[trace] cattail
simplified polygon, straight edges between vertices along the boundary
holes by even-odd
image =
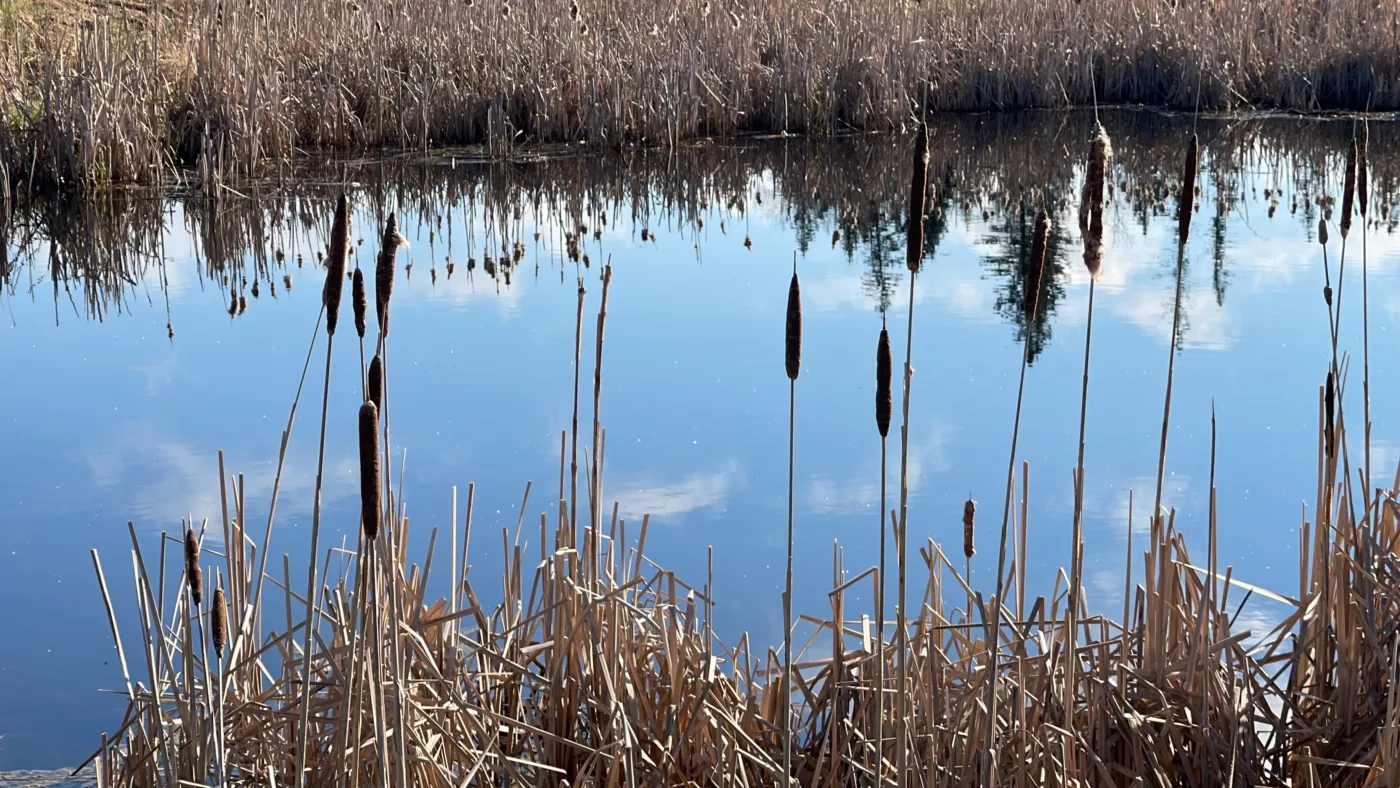
[[[1339,225],[1341,236],[1344,240],[1348,236],[1352,223],[1354,201],[1357,183],[1357,164],[1358,152],[1355,140],[1353,140],[1347,153],[1341,221]]]
[[[1325,405],[1325,449],[1327,457],[1335,460],[1334,431],[1335,389],[1333,372],[1329,370],[1326,381],[1324,401]]]
[[[342,295],[349,249],[348,227],[349,221],[349,211],[347,198],[342,194],[339,199],[332,229],[330,255],[327,261],[327,271],[323,295],[323,301],[326,312],[326,324],[328,337],[334,335],[338,319],[338,310]]]
[[[892,363],[891,346],[887,329],[882,328],[877,345],[877,357],[875,407],[877,427],[882,438],[887,437],[891,420],[892,406],[892,392],[891,387]]]
[[[964,504],[963,516],[964,538],[964,556],[969,559],[975,555],[974,534],[975,528],[974,524],[975,520],[976,505],[974,500],[970,498]]]
[[[222,587],[217,587],[214,592],[212,608],[210,612],[211,620],[211,639],[216,655],[222,657],[227,639],[227,630],[228,626],[225,594]]]
[[[1329,238],[1326,220],[1322,218],[1319,218],[1318,225],[1318,238],[1320,243],[1324,246],[1328,243]]]
[[[1367,215],[1369,178],[1368,171],[1368,128],[1363,124],[1358,151],[1357,168],[1357,204],[1360,214],[1364,219]]]
[[[352,302],[355,327],[359,338],[364,339],[367,325],[367,301],[365,284],[362,269],[357,267],[354,272],[352,286]]]
[[[1025,315],[1028,322],[1034,319],[1038,305],[1050,227],[1050,220],[1046,211],[1043,209],[1038,213],[1031,250],[1027,261],[1026,276],[1026,286],[1024,302]]]
[[[377,412],[382,409],[383,387],[383,372],[380,358],[377,354],[372,358],[367,375],[367,384],[369,400],[374,404]]]
[[[1188,240],[1190,223],[1195,191],[1194,185],[1198,174],[1199,160],[1199,145],[1198,138],[1194,133],[1187,148],[1184,164],[1178,204],[1178,229],[1179,243],[1184,246]]]
[[[376,315],[380,333],[387,337],[388,329],[388,308],[393,286],[395,264],[398,247],[405,245],[405,241],[398,231],[395,215],[391,213],[387,218],[383,229],[380,252],[377,259],[375,272],[376,286]]]
[[[1092,140],[1080,210],[1080,228],[1085,242],[1084,261],[1092,276],[1097,277],[1102,265],[1103,213],[1107,160],[1112,154],[1111,143],[1105,129],[1098,124],[1096,135]]]
[[[187,529],[185,535],[184,545],[187,582],[190,595],[193,605],[198,606],[202,604],[202,571],[199,561],[200,548],[194,533],[192,529]]]
[[[833,250],[838,245],[841,239],[841,234],[839,229],[833,230],[831,243]]]
[[[380,482],[378,420],[378,408],[371,400],[360,406],[359,418],[360,484],[363,528],[366,539],[372,543],[377,537],[380,524]]]
[[[913,169],[909,206],[907,245],[907,268],[914,273],[918,272],[923,254],[924,236],[923,219],[926,207],[927,173],[929,159],[927,131],[926,125],[921,122],[915,139]]]
[[[799,280],[795,270],[790,283],[786,314],[785,347],[785,358],[786,372],[789,379],[794,381],[798,378],[800,370],[802,321]]]

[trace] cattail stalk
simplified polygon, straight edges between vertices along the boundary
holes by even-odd
[[[1067,730],[1073,732],[1073,703],[1075,699],[1077,660],[1077,620],[1081,603],[1084,490],[1084,464],[1089,370],[1092,342],[1093,310],[1097,279],[1103,263],[1102,239],[1103,231],[1104,191],[1108,158],[1111,154],[1111,143],[1105,130],[1099,125],[1090,146],[1081,214],[1087,214],[1084,257],[1085,264],[1091,275],[1088,300],[1085,351],[1082,380],[1078,450],[1075,480],[1075,499],[1072,523],[1070,589],[1068,619],[1069,641],[1064,700]]]
[[[367,295],[363,270],[357,266],[353,272],[352,287],[352,304],[355,327],[359,342],[360,368],[362,377],[365,369],[364,354],[364,342],[367,326]]]
[[[975,523],[976,503],[970,496],[964,504],[963,513],[963,550],[965,558],[965,581],[969,586],[967,601],[967,620],[970,625],[973,619],[974,599],[970,589],[971,583],[971,561],[975,553]]]
[[[926,125],[921,122],[916,137],[913,155],[906,255],[906,264],[910,274],[910,296],[903,384],[903,423],[901,429],[901,482],[899,516],[896,524],[897,596],[896,621],[898,642],[897,653],[897,679],[896,708],[898,741],[896,747],[897,787],[904,788],[908,785],[908,666],[906,586],[907,566],[908,452],[910,400],[912,381],[912,340],[915,282],[922,261],[924,241],[923,218],[926,212],[928,150]]]
[[[783,785],[789,785],[793,777],[792,760],[793,724],[791,702],[793,683],[792,618],[794,521],[795,410],[795,384],[800,372],[801,352],[802,316],[799,281],[794,257],[794,269],[789,287],[785,323],[785,370],[790,382],[788,503],[785,587],[783,598],[784,626],[783,652],[784,656],[784,679],[782,691],[783,711]]]
[[[226,731],[224,685],[224,657],[228,631],[227,609],[224,590],[221,585],[215,588],[210,615],[211,638],[217,663],[217,696],[216,733],[217,741],[215,749],[218,766],[217,785],[222,786],[227,784],[229,770],[226,759]]]
[[[310,552],[308,562],[308,585],[305,599],[307,609],[303,644],[302,678],[300,716],[297,749],[297,788],[304,788],[309,778],[307,771],[310,716],[311,666],[315,631],[318,623],[319,609],[316,603],[319,539],[330,379],[334,334],[349,252],[349,212],[347,199],[342,195],[339,201],[332,231],[323,303],[326,312],[327,342],[320,435],[313,507]]]
[[[884,732],[885,702],[884,691],[886,683],[885,633],[886,611],[885,603],[887,546],[885,518],[888,511],[886,502],[887,474],[887,439],[892,413],[892,355],[888,329],[884,327],[882,314],[882,327],[877,345],[875,415],[881,446],[880,479],[880,503],[878,512],[879,554],[876,608],[878,617],[877,627],[876,728],[875,769],[878,785],[884,786]]]
[[[1181,191],[1181,202],[1179,206],[1179,231],[1172,332],[1169,344],[1169,361],[1164,402],[1164,412],[1159,445],[1159,465],[1156,479],[1154,505],[1152,512],[1153,522],[1161,518],[1161,503],[1168,435],[1170,411],[1174,374],[1174,366],[1180,330],[1185,249],[1189,235],[1191,200],[1198,168],[1199,152],[1198,138],[1193,134],[1186,150]]]
[[[1374,491],[1372,484],[1371,440],[1372,422],[1370,414],[1369,334],[1368,260],[1367,237],[1367,214],[1369,177],[1368,172],[1368,126],[1363,122],[1359,143],[1354,145],[1357,152],[1356,177],[1356,202],[1361,216],[1363,288],[1363,409],[1364,477],[1363,500],[1364,521],[1370,524],[1372,516],[1371,497]]]
[[[1023,339],[1023,352],[1006,481],[1004,508],[1000,534],[995,596],[991,599],[990,628],[991,639],[988,652],[988,676],[985,703],[988,712],[984,743],[982,778],[982,788],[992,788],[997,785],[995,752],[994,748],[998,725],[998,665],[1002,601],[1005,591],[1007,541],[1013,493],[1013,483],[1020,421],[1033,328],[1050,232],[1050,218],[1043,208],[1037,216],[1032,245],[1027,263],[1027,276],[1025,302],[1025,331]]]

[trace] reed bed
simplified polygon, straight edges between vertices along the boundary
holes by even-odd
[[[773,3],[686,0],[661,6],[629,0],[422,2],[410,6],[389,0],[268,2],[41,0],[0,8],[0,119],[0,181],[14,194],[192,178],[212,192],[254,173],[280,170],[306,149],[425,151],[442,145],[481,144],[497,156],[527,142],[580,142],[607,147],[633,143],[674,146],[687,139],[750,133],[829,133],[907,128],[913,110],[990,110],[1123,103],[1190,109],[1395,109],[1400,103],[1395,10],[1381,2],[1358,2],[1339,7],[1302,0],[1260,4],[1244,0],[1164,5],[1118,0],[1088,6],[1068,0],[977,0],[970,2],[795,0]]]

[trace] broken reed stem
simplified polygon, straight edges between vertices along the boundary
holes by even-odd
[[[876,592],[877,627],[875,772],[878,786],[884,786],[884,734],[886,671],[885,647],[887,558],[887,544],[885,522],[887,510],[887,439],[892,413],[892,356],[888,330],[884,325],[884,317],[882,313],[882,327],[877,345],[875,412],[877,429],[880,436],[880,503],[878,512],[879,550],[878,573]]]
[[[1185,256],[1194,197],[1194,187],[1199,165],[1199,141],[1193,134],[1186,151],[1178,209],[1178,252],[1176,266],[1175,288],[1172,333],[1169,343],[1169,361],[1164,402],[1164,411],[1160,437],[1158,465],[1152,519],[1154,523],[1161,519],[1161,505],[1167,446],[1175,360],[1180,330],[1181,306]]]
[[[905,788],[908,783],[908,695],[907,612],[906,585],[907,565],[908,455],[910,398],[912,379],[912,342],[915,283],[923,258],[924,236],[923,219],[926,214],[928,150],[927,124],[920,122],[914,142],[909,210],[907,222],[906,266],[910,273],[910,295],[903,388],[903,423],[901,429],[901,459],[900,504],[896,538],[897,564],[897,633],[899,646],[896,653],[898,686],[896,699],[899,741],[896,750],[896,779],[898,788]]]
[[[995,595],[990,603],[992,609],[989,626],[988,667],[985,705],[988,710],[984,736],[982,775],[982,788],[993,788],[996,784],[996,760],[995,741],[998,725],[997,669],[1006,568],[1005,564],[1019,428],[1032,335],[1050,229],[1049,215],[1042,208],[1037,217],[1032,245],[1027,262],[1025,298],[1025,332],[1007,475],[1007,482],[999,545]]]
[[[789,288],[785,320],[785,371],[790,383],[789,422],[787,539],[785,585],[783,598],[784,626],[783,654],[784,658],[784,675],[781,695],[783,715],[783,785],[789,785],[793,779],[792,764],[793,726],[791,703],[793,686],[792,619],[794,522],[795,411],[795,384],[800,372],[801,356],[802,315],[799,282],[794,254],[794,268]]]
[[[302,788],[307,784],[308,744],[312,656],[319,609],[317,605],[317,560],[319,553],[319,534],[321,511],[328,407],[333,343],[349,250],[349,209],[346,197],[342,194],[339,200],[332,229],[323,302],[326,316],[327,344],[318,458],[314,497],[306,601],[307,615],[304,623],[301,701],[297,751],[297,787]]]

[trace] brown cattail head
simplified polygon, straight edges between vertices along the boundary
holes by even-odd
[[[1334,434],[1335,394],[1334,373],[1329,370],[1326,381],[1324,398],[1325,410],[1325,451],[1328,458],[1335,458]]]
[[[367,375],[367,387],[369,400],[375,405],[376,411],[382,409],[383,403],[383,376],[381,358],[377,354],[372,358]]]
[[[1357,170],[1358,148],[1354,139],[1348,150],[1346,165],[1341,219],[1339,225],[1341,236],[1344,240],[1348,236],[1352,223],[1354,201],[1357,183]]]
[[[381,245],[376,264],[375,276],[376,296],[376,315],[381,335],[388,336],[388,310],[393,285],[397,252],[398,248],[406,243],[398,231],[395,215],[391,213],[386,220],[381,238]]]
[[[381,506],[378,425],[378,410],[375,404],[367,401],[360,407],[359,418],[360,482],[363,526],[366,540],[373,543],[379,532]]]
[[[907,266],[910,271],[915,273],[919,270],[923,254],[924,238],[923,218],[926,211],[927,173],[929,158],[927,129],[925,124],[920,122],[914,145],[913,168],[909,205],[907,245]]]
[[[192,603],[196,606],[201,605],[203,597],[202,574],[199,559],[200,548],[192,528],[185,531],[184,547],[185,551],[186,577]]]
[[[1080,228],[1084,238],[1084,257],[1085,263],[1092,276],[1097,277],[1102,265],[1103,214],[1107,161],[1112,155],[1111,142],[1102,125],[1097,125],[1097,131],[1092,141],[1086,173],[1084,191],[1081,201],[1080,218]]]
[[[363,271],[357,267],[354,272],[352,286],[352,302],[356,332],[360,339],[364,338],[367,325],[367,300]]]
[[[785,338],[785,364],[787,376],[794,381],[798,378],[800,372],[801,352],[802,316],[799,280],[795,270],[790,281],[786,313]]]
[[[326,324],[328,336],[333,336],[338,323],[338,310],[343,291],[349,248],[349,211],[347,198],[342,194],[339,199],[332,229],[330,251],[326,264],[327,268],[325,285],[323,291],[323,301],[326,312]]]
[[[228,621],[225,594],[221,586],[215,589],[210,616],[211,639],[216,655],[222,657],[227,639]]]
[[[1359,212],[1363,219],[1367,216],[1369,179],[1368,168],[1368,127],[1363,124],[1359,141],[1357,164],[1357,205]]]
[[[1189,231],[1199,165],[1199,144],[1198,137],[1193,134],[1187,148],[1184,163],[1178,202],[1178,231],[1179,243],[1184,246],[1189,237]]]
[[[974,534],[975,527],[974,527],[976,507],[976,502],[970,498],[964,504],[963,516],[964,538],[964,551],[965,557],[969,559],[975,555]]]
[[[1327,244],[1329,239],[1327,226],[1325,218],[1319,218],[1318,223],[1318,238],[1320,243],[1324,246]]]
[[[875,407],[877,427],[882,438],[887,437],[892,413],[892,392],[891,388],[892,368],[892,358],[890,341],[887,329],[882,328],[877,345],[877,357]]]
[[[1042,208],[1037,217],[1032,245],[1027,261],[1024,306],[1026,321],[1033,321],[1037,310],[1041,287],[1050,226],[1050,220],[1047,212]]]

